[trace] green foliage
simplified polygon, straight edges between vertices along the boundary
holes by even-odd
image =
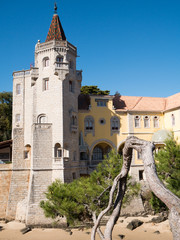
[[[165,204],[157,197],[156,196],[152,191],[152,197],[151,195],[150,203],[152,207],[155,212],[156,213],[157,213],[167,210],[167,208]]]
[[[104,90],[100,90],[97,86],[82,86],[81,91],[82,94],[97,95],[109,95],[110,91],[109,90],[105,90],[104,92]]]
[[[3,141],[11,139],[12,120],[12,93],[10,92],[4,92],[0,93],[0,141]]]
[[[173,133],[165,142],[165,147],[158,152],[155,156],[155,159],[157,171],[159,177],[164,183],[169,190],[179,197],[180,197],[180,146],[174,139]],[[161,210],[161,205],[163,209],[163,207],[159,201],[160,201],[157,197],[153,196],[152,195],[151,204],[152,206],[155,211],[157,210],[157,211]]]
[[[179,197],[180,197],[180,146],[174,139],[173,135],[172,134],[165,142],[165,147],[157,153],[155,157],[157,170],[158,175],[166,185],[173,193]]]
[[[121,169],[122,164],[122,160],[119,154],[116,154],[114,150],[109,153],[109,156],[104,158],[103,162],[98,165],[96,170],[88,177],[82,177],[68,184],[66,183],[64,184],[57,180],[50,185],[46,194],[47,201],[42,201],[40,205],[43,209],[46,217],[56,218],[58,216],[65,216],[69,224],[73,225],[80,221],[83,222],[92,220],[92,213],[96,211],[96,215],[98,215],[102,209],[106,208],[109,198],[109,192],[111,188],[114,178],[117,176]],[[138,191],[134,191],[135,195]],[[131,195],[133,191],[130,191]]]

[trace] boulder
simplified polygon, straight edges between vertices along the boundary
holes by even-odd
[[[136,219],[135,219],[131,221],[127,226],[128,229],[133,230],[142,225],[143,223],[143,221]]]

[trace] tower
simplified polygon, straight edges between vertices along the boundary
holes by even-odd
[[[58,15],[56,4],[55,9],[46,40],[42,44],[39,40],[35,47],[35,64],[30,70],[14,72],[13,77],[13,171],[8,204],[7,215],[10,219],[16,216],[21,220],[25,220],[27,224],[40,224],[46,222],[43,216],[43,212],[39,207],[39,202],[45,197],[44,193],[49,185],[57,178],[64,182],[70,182],[75,178],[79,177],[79,151],[78,116],[78,96],[80,92],[82,76],[82,71],[77,71],[76,66],[77,48],[67,41],[67,40]]]

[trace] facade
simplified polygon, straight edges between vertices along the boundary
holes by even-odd
[[[49,185],[57,178],[64,182],[70,182],[81,176],[85,176],[91,173],[97,165],[111,149],[115,149],[121,154],[127,136],[133,135],[146,140],[155,142],[157,149],[162,146],[169,132],[173,131],[176,139],[180,142],[180,92],[167,98],[134,97],[126,96],[89,96],[80,94],[82,71],[76,70],[77,48],[68,42],[55,9],[53,17],[45,43],[37,42],[35,49],[35,65],[28,70],[13,72],[13,99],[12,164],[0,164],[0,178],[2,183],[0,187],[0,218],[17,219],[25,222],[29,225],[37,225],[48,224],[49,220],[45,218],[39,204],[45,197],[44,193]],[[134,152],[131,170],[131,174],[137,181],[144,179],[141,156]],[[7,151],[11,157],[11,141],[6,143],[0,143],[0,156],[7,156]]]

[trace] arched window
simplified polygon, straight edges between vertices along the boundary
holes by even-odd
[[[85,130],[92,131],[94,127],[94,120],[92,116],[87,116],[89,117],[86,117],[84,121],[85,129]]]
[[[175,117],[173,113],[171,116],[172,127],[173,126],[175,126]]]
[[[31,147],[28,143],[25,147],[24,154],[24,158],[26,159],[30,159],[31,151]]]
[[[150,126],[150,120],[149,116],[144,116],[144,128],[149,128]]]
[[[119,118],[117,117],[112,117],[111,120],[111,130],[119,130],[119,124],[120,126],[119,122]]]
[[[38,116],[38,123],[42,124],[43,123],[47,123],[47,118],[45,114],[42,114]]]
[[[63,62],[63,56],[57,56],[56,59],[56,67],[61,67]]]
[[[154,128],[159,128],[159,118],[156,116],[154,116],[153,121]]]
[[[111,127],[110,125],[111,129],[111,135],[113,135],[113,133],[119,133],[120,125],[120,121],[118,117],[114,116],[110,118],[112,119],[110,121]]]
[[[134,124],[135,128],[140,128],[140,116],[135,116],[134,119]]]
[[[61,158],[62,156],[62,152],[61,145],[58,143],[56,143],[54,149],[54,157],[57,158]]]
[[[48,67],[49,65],[49,57],[45,57],[44,59],[43,57],[43,67]]]

